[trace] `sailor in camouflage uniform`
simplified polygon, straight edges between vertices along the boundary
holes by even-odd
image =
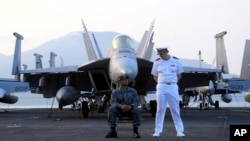
[[[108,122],[110,126],[111,130],[109,131],[105,137],[108,138],[116,138],[117,136],[116,125],[117,127],[117,117],[120,117],[124,115],[129,115],[132,117],[133,121],[133,137],[136,138],[140,138],[140,135],[138,131],[138,127],[140,126],[140,110],[138,107],[140,103],[139,102],[139,98],[136,90],[130,87],[128,87],[128,76],[121,76],[118,81],[118,85],[119,87],[112,92],[111,97],[111,107],[109,108],[108,115]]]

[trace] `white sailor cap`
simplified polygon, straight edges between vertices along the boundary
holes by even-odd
[[[162,52],[168,51],[168,46],[160,46],[156,48],[157,52],[157,54],[164,53]]]

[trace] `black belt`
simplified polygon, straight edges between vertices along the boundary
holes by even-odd
[[[177,83],[171,82],[159,82],[162,84],[170,85],[175,84]]]

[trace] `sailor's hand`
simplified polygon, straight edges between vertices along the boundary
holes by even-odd
[[[124,105],[126,104],[122,105],[121,106],[121,110],[122,108],[123,112],[127,112],[131,110],[132,107],[129,105]]]

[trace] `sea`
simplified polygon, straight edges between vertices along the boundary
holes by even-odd
[[[24,93],[15,93],[14,95],[18,96],[18,102],[14,104],[10,104],[0,103],[0,109],[17,108],[58,108],[58,104],[55,98],[44,98],[42,94],[36,94],[28,92]],[[230,94],[232,98],[232,100],[230,103],[226,103],[221,100],[221,95],[213,95],[212,98],[214,101],[218,100],[219,102],[219,106],[222,107],[235,107],[250,108],[250,103],[246,102],[244,99],[244,97],[246,93],[238,93],[234,94]],[[155,94],[153,93],[149,93],[145,98],[146,103],[149,103],[150,100],[154,100],[155,98]],[[188,107],[198,107],[199,105],[199,101],[194,101],[194,99],[191,99],[189,104]]]

